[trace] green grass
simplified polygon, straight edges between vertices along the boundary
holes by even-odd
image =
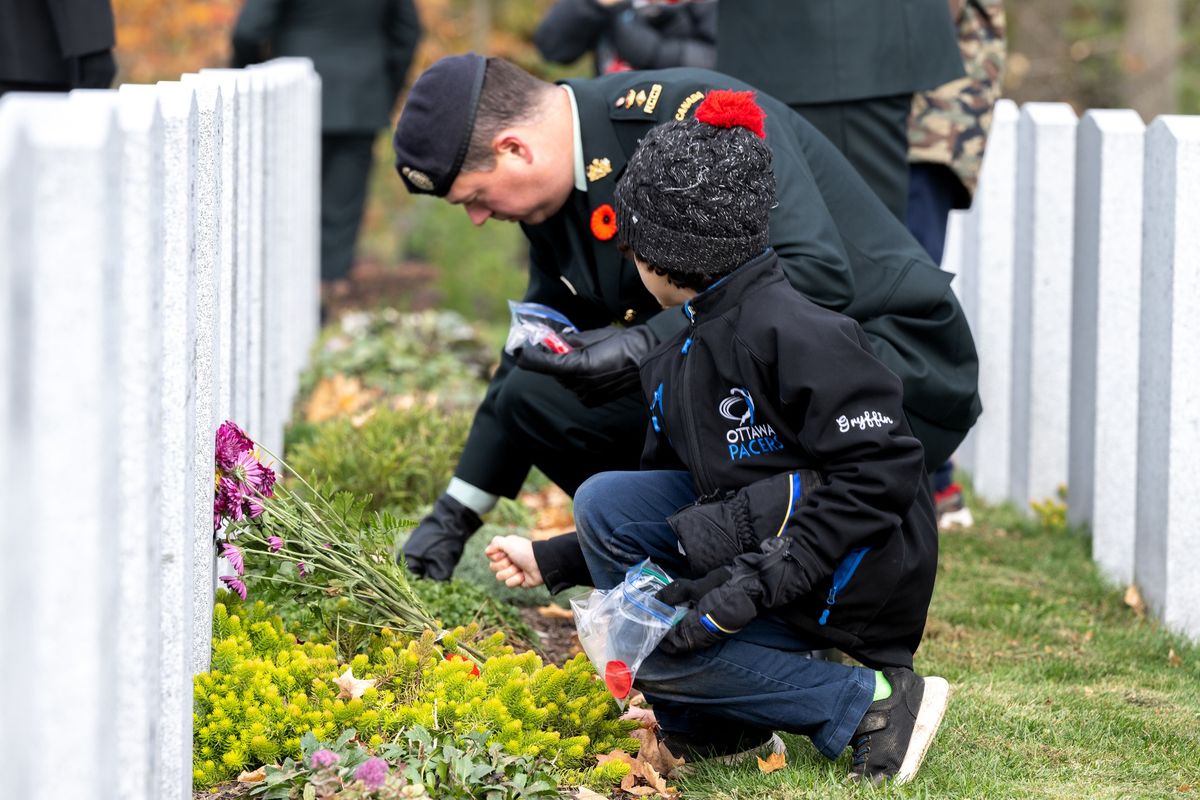
[[[944,724],[916,781],[904,787],[850,787],[842,781],[849,763],[848,751],[836,764],[821,758],[804,737],[788,737],[788,768],[766,776],[751,768],[705,767],[681,783],[687,796],[709,798],[918,797],[1007,798],[1107,798],[1200,796],[1200,649],[1148,620],[1141,620],[1123,603],[1121,589],[1103,583],[1090,559],[1090,543],[1081,532],[1040,528],[1010,508],[976,509],[976,528],[942,534],[939,576],[924,642],[916,660],[919,673],[944,675],[954,688]]]

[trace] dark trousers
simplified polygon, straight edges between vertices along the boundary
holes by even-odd
[[[909,230],[930,256],[935,264],[940,264],[943,257],[949,211],[955,208],[966,208],[970,203],[970,197],[956,173],[946,165],[920,162],[910,164],[908,193],[907,226]]]
[[[907,121],[912,99],[911,93],[845,102],[795,105],[791,106],[833,143],[898,219],[903,222],[906,218],[908,174],[907,151]]]
[[[810,658],[810,647],[781,621],[766,615],[715,646],[674,657],[656,651],[645,659],[635,677],[635,684],[653,705],[663,731],[715,741],[759,741],[776,729],[808,736],[820,753],[833,760],[843,751],[872,700],[875,680],[871,670]],[[696,491],[689,473],[672,471],[606,472],[590,478],[576,493],[574,509],[581,544],[595,587],[608,590],[622,582],[625,570],[648,557],[674,577],[688,577],[687,565],[666,517],[697,499]]]
[[[598,407],[585,407],[576,394],[546,375],[511,367],[493,381],[488,400],[477,414],[455,474],[459,479],[495,495],[515,497],[533,465],[571,496],[583,481],[599,471],[637,469],[649,419],[639,390]]]
[[[321,180],[321,280],[328,281],[345,278],[353,265],[357,238],[363,215],[369,178],[373,162],[373,147],[376,135],[372,133],[331,133],[322,135]]]

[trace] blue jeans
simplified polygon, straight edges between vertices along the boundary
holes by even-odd
[[[669,656],[655,650],[640,666],[634,682],[652,704],[663,731],[697,737],[743,738],[755,742],[778,730],[809,736],[818,751],[834,760],[845,748],[873,698],[874,676],[870,670],[810,658],[810,647],[781,620],[766,615],[720,644],[682,656]],[[575,519],[583,552],[596,587],[608,590],[622,582],[626,569],[648,557],[674,577],[692,577],[666,518],[696,500],[697,494],[689,473],[674,471],[602,472],[587,480],[579,489],[574,500]]]

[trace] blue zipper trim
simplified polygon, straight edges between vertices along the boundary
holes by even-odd
[[[689,336],[684,343],[681,349],[681,353],[685,355],[687,354],[693,341],[693,338]]]
[[[658,416],[653,412],[657,406],[658,411],[665,416],[665,411],[663,407],[662,397],[663,393],[663,383],[660,382],[654,393],[652,402],[650,406],[652,425],[656,433],[661,433],[661,428]]]
[[[823,611],[818,621],[819,625],[825,625],[827,621],[832,606],[836,603],[837,595],[849,582],[865,556],[871,550],[869,546],[852,550],[839,565],[833,575],[833,581],[826,599],[826,607]]]

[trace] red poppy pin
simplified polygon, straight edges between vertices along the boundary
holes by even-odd
[[[615,212],[612,206],[606,203],[601,205],[594,210],[591,216],[590,223],[591,231],[596,238],[602,241],[609,241],[617,234],[617,228]]]

